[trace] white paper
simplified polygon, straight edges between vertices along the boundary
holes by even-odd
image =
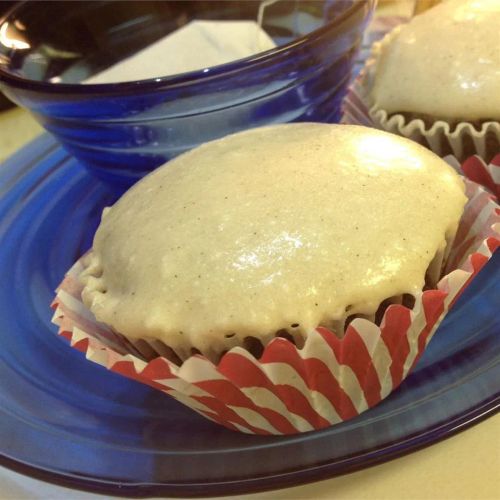
[[[155,78],[208,68],[214,66],[250,56],[260,52],[274,48],[275,44],[269,36],[255,21],[204,21],[193,21],[142,50],[132,56],[89,78],[81,83],[113,83]]]

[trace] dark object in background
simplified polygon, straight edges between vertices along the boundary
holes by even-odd
[[[5,97],[3,93],[0,92],[0,111],[3,111],[15,106],[14,103]]]
[[[10,108],[15,106],[15,104],[11,101],[0,91],[0,111],[3,111]],[[16,2],[0,1],[0,20],[3,16]]]

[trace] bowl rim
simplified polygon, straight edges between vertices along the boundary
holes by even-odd
[[[368,20],[376,4],[376,0],[352,0],[352,4],[336,18],[317,29],[284,45],[255,54],[250,56],[207,68],[155,78],[113,83],[84,84],[80,83],[53,83],[29,79],[15,75],[7,71],[0,64],[0,86],[4,83],[12,87],[52,94],[65,94],[86,95],[90,94],[103,95],[122,93],[134,93],[138,88],[149,91],[166,87],[172,88],[202,81],[207,81],[225,75],[236,72],[246,67],[263,64],[273,58],[282,56],[291,50],[296,50],[320,38],[332,28],[344,22],[359,10],[366,7],[367,11],[366,19]],[[16,4],[0,17],[0,28],[16,13],[23,9],[30,2],[25,0]]]

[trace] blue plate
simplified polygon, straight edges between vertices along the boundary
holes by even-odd
[[[493,258],[444,322],[411,376],[388,399],[356,419],[324,430],[291,437],[260,437],[236,433],[209,422],[158,391],[116,375],[88,361],[56,335],[56,327],[50,323],[53,292],[68,268],[89,246],[102,209],[117,197],[95,180],[46,135],[27,146],[0,167],[0,341],[0,463],[29,474],[69,486],[122,495],[199,495],[240,493],[292,485],[337,475],[393,458],[443,438],[495,412],[500,402],[500,252]]]

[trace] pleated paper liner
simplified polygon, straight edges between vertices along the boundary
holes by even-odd
[[[473,155],[477,155],[487,162],[500,152],[500,123],[495,121],[486,121],[479,123],[462,122],[453,124],[438,119],[414,117],[396,113],[388,114],[386,110],[377,107],[369,97],[374,80],[379,56],[384,49],[399,32],[400,27],[396,27],[391,31],[380,41],[373,44],[371,53],[357,79],[353,82],[343,103],[343,114],[342,123],[363,125],[378,128],[413,140],[425,146],[440,156],[453,155],[461,161]]]
[[[500,245],[500,209],[489,193],[475,183],[466,181],[468,201],[459,227],[459,231],[445,264],[446,274],[435,289],[424,291],[417,296],[412,310],[400,304],[389,305],[379,326],[368,320],[358,318],[351,322],[343,339],[321,326],[310,332],[301,350],[285,338],[276,338],[267,345],[259,359],[241,347],[233,348],[216,364],[200,355],[193,355],[179,366],[162,356],[147,362],[128,340],[97,321],[81,301],[82,286],[77,278],[83,268],[81,258],[69,271],[58,289],[52,306],[55,310],[53,322],[59,326],[59,334],[70,342],[71,346],[83,352],[89,360],[168,394],[205,417],[230,429],[253,434],[291,434],[320,429],[357,416],[389,395],[411,371],[449,309]]]

